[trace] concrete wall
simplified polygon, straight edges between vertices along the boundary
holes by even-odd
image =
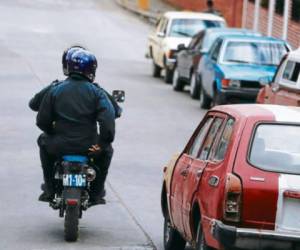
[[[219,10],[227,21],[229,26],[238,27],[240,27],[242,23],[242,17],[243,1],[241,0],[215,0],[214,3],[216,9]],[[177,7],[183,9],[187,10],[202,11],[206,9],[206,0],[163,0],[165,1],[172,4]]]

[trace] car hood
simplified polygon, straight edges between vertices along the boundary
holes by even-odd
[[[242,80],[255,81],[259,81],[263,80],[269,82],[271,81],[276,71],[277,67],[278,66],[269,66],[249,65],[220,65],[220,68],[223,72],[226,79]]]
[[[191,40],[191,38],[174,37],[167,37],[166,39],[165,37],[164,43],[164,47],[172,50],[177,50],[178,45],[181,44],[185,44],[186,48],[188,46]]]

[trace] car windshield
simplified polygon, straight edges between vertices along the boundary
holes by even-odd
[[[275,66],[279,64],[281,59],[287,50],[283,43],[266,42],[250,41],[233,41],[228,43],[225,52],[223,59],[224,62],[236,63],[249,64],[262,65],[266,65]]]
[[[300,126],[296,125],[268,124],[262,124],[257,127],[252,145],[251,146],[250,155],[249,159],[251,164],[265,170],[269,171],[285,173],[296,174],[300,174],[300,141],[298,136],[295,136],[300,134]]]
[[[218,21],[205,20],[197,19],[174,19],[171,24],[171,26],[169,34],[170,37],[191,37],[193,36],[202,30],[206,28],[219,27],[223,26],[223,23]]]
[[[216,39],[221,36],[226,35],[237,35],[241,34],[248,35],[257,35],[257,34],[250,31],[244,32],[246,31],[229,31],[225,30],[227,31],[217,32],[210,32],[206,35],[205,36],[203,40],[202,48],[204,52],[208,52],[210,48]]]

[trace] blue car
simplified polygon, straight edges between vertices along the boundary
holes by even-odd
[[[179,51],[177,55],[177,63],[174,71],[173,84],[173,89],[176,91],[183,91],[185,85],[190,85],[190,94],[193,99],[199,99],[200,96],[198,84],[198,80],[196,77],[196,71],[200,60],[202,56],[208,52],[211,46],[218,37],[225,35],[250,35],[261,36],[261,34],[251,30],[236,28],[215,28],[208,28],[201,31],[193,37],[188,47],[183,44],[181,44]]]
[[[200,104],[202,108],[207,108],[216,105],[226,104],[230,102],[240,102],[241,100],[254,101],[261,87],[265,84],[271,81],[282,58],[290,50],[290,46],[285,42],[281,40],[269,37],[248,35],[225,35],[216,39],[209,52],[202,57],[198,65],[197,74],[200,97]]]

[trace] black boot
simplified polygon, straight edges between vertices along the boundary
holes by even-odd
[[[42,202],[49,202],[53,201],[54,197],[54,194],[49,193],[44,191],[39,197],[38,200]]]
[[[41,185],[43,186],[43,193],[39,196],[38,200],[44,202],[49,202],[53,201],[53,200],[55,196],[55,194],[52,188],[50,188],[45,184]]]
[[[105,198],[104,198],[106,194],[106,191],[103,187],[103,189],[99,194],[93,193],[90,194],[89,203],[89,207],[97,205],[106,204],[106,202]]]

